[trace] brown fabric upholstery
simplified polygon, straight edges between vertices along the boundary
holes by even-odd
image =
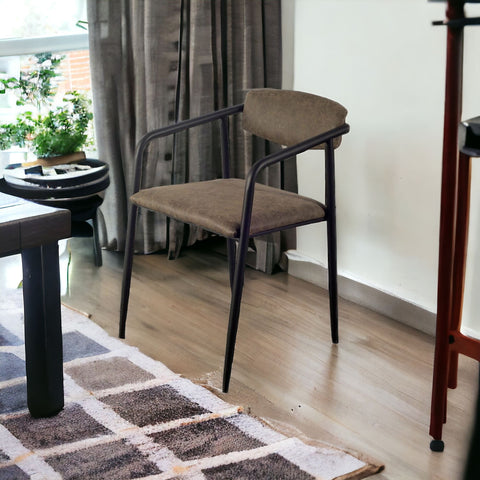
[[[284,146],[290,146],[330,130],[345,123],[347,111],[343,106],[336,102],[320,96],[296,91],[269,89],[255,89],[248,92],[245,100],[243,116],[243,128],[253,134],[272,141]],[[341,142],[341,136],[334,140],[334,147],[337,148]],[[323,144],[317,147],[317,149],[325,148]]]
[[[210,181],[158,187],[142,190],[131,196],[131,201],[138,206],[163,213],[171,217],[186,223],[198,225],[209,231],[222,235],[228,238],[238,238],[242,212],[245,181],[240,179],[219,179]],[[317,201],[285,191],[256,183],[250,235],[255,235],[261,232],[276,229],[297,223],[323,219],[325,215],[324,207]]]

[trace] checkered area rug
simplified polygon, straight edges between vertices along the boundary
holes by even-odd
[[[24,356],[22,291],[13,291],[0,300],[0,455],[0,478],[4,480],[116,479],[209,479],[276,479],[361,479],[374,473],[380,469],[337,449],[311,447],[295,438],[288,438],[242,412],[241,408],[226,403],[207,390],[173,373],[163,365],[142,354],[136,349],[110,336],[85,316],[62,306],[64,361],[65,407],[55,418],[33,419],[27,411]]]

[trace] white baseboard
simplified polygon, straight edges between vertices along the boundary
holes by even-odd
[[[358,304],[433,336],[435,335],[436,315],[428,310],[375,288],[346,277],[338,275],[338,289],[340,297]],[[326,289],[328,288],[327,269],[315,260],[305,256],[294,250],[288,250],[286,254],[287,270],[290,275],[297,277]]]

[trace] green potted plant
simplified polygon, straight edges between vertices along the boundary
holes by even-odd
[[[14,77],[1,81],[5,90],[13,90],[17,97],[17,105],[32,107],[34,109],[24,111],[17,116],[16,121],[12,123],[0,124],[0,150],[6,150],[13,146],[26,147],[36,155],[38,164],[58,164],[85,158],[84,147],[90,144],[90,123],[93,117],[90,111],[91,103],[86,96],[76,91],[67,92],[59,105],[54,106],[55,85],[53,79],[58,76],[57,69],[62,57],[56,57],[51,54],[36,55],[34,67],[22,72],[18,78]]]

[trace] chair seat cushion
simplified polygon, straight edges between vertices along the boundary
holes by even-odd
[[[185,223],[197,225],[207,230],[229,238],[238,238],[239,234],[243,204],[245,181],[240,179],[219,179],[215,180],[149,188],[142,190],[131,196],[131,201],[138,206],[154,211],[160,212],[168,216]],[[282,190],[256,183],[250,235],[254,236],[268,231],[284,229],[299,223],[307,223],[324,220],[325,216],[325,209],[323,205],[315,200]]]

